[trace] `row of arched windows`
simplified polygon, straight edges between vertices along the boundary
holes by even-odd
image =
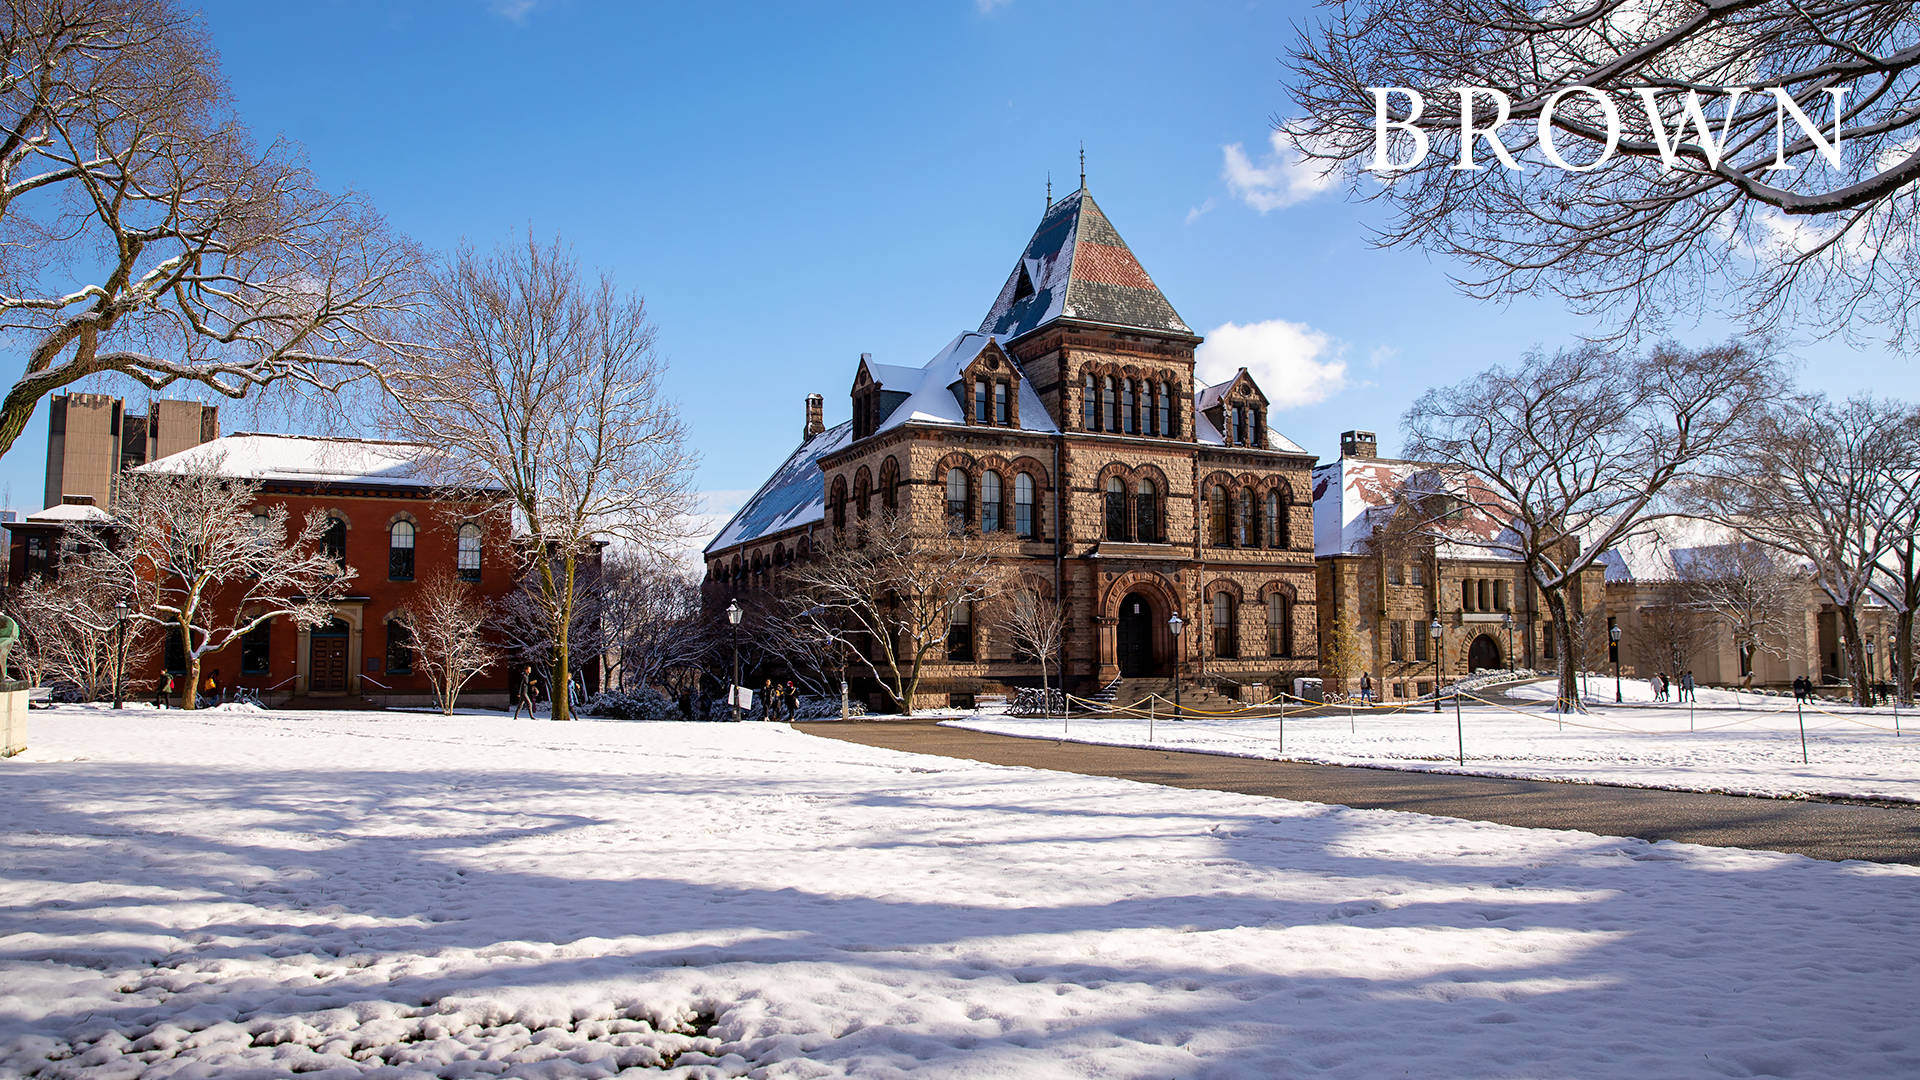
[[[1265,602],[1266,634],[1266,655],[1275,658],[1289,658],[1294,656],[1294,600],[1290,595],[1276,589],[1267,594]],[[1213,654],[1216,658],[1241,658],[1239,634],[1239,601],[1233,592],[1221,590],[1214,593],[1211,602],[1211,622]]]
[[[1178,383],[1165,379],[1140,379],[1111,375],[1097,376],[1089,371],[1083,376],[1082,398],[1082,428],[1088,431],[1167,437],[1178,437],[1181,412],[1176,400]]]
[[[388,580],[411,581],[416,576],[417,526],[411,518],[403,517],[392,521],[388,528]],[[482,539],[480,527],[476,523],[466,522],[458,527],[456,537],[456,571],[461,580],[478,581],[481,575]],[[329,511],[327,524],[320,538],[321,549],[339,565],[346,566],[346,542],[348,523],[344,515],[337,511]],[[285,543],[286,536],[269,535],[273,518],[263,509],[252,514],[252,524],[256,542],[264,544]]]
[[[1208,542],[1213,547],[1262,548],[1283,550],[1293,548],[1291,494],[1283,487],[1272,487],[1262,496],[1247,486],[1233,489],[1223,482],[1213,482],[1207,488]]]
[[[1142,477],[1132,483],[1131,488],[1127,481],[1117,475],[1108,477],[1105,486],[1105,539],[1143,543],[1159,543],[1165,538],[1162,520],[1162,491],[1153,479]]]
[[[709,570],[710,579],[719,583],[748,583],[763,588],[770,586],[775,575],[790,563],[809,561],[812,556],[811,541],[805,536],[801,536],[790,553],[786,543],[776,543],[771,550],[756,551],[747,556],[735,555],[729,562],[716,562]]]
[[[1010,485],[996,468],[981,471],[977,490],[967,470],[956,466],[948,468],[945,478],[946,515],[950,530],[960,533],[977,526],[981,533],[1010,532],[1023,539],[1040,540],[1039,485],[1028,471],[1013,472]]]

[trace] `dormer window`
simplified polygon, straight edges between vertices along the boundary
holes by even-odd
[[[1010,424],[1009,400],[1010,396],[1010,384],[1005,381],[997,381],[994,385],[994,423],[1005,426]]]
[[[979,379],[974,382],[975,391],[974,415],[973,419],[975,424],[986,424],[990,422],[989,403],[990,383],[984,379]]]

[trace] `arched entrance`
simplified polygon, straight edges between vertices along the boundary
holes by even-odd
[[[1504,664],[1498,644],[1489,635],[1481,634],[1474,639],[1470,646],[1468,660],[1469,672],[1477,670],[1503,668]]]
[[[337,618],[312,630],[309,635],[309,693],[343,693],[347,691],[349,625],[343,620]]]
[[[1116,623],[1116,658],[1122,677],[1140,677],[1154,674],[1153,640],[1155,628],[1153,606],[1146,596],[1139,592],[1131,592],[1122,599]]]

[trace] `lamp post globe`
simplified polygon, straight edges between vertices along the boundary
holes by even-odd
[[[1609,627],[1608,632],[1610,643],[1610,649],[1616,674],[1616,703],[1623,703],[1623,695],[1621,687],[1619,645],[1622,634],[1621,628],[1617,623]]]
[[[1173,645],[1175,665],[1174,681],[1176,717],[1180,714],[1181,684],[1183,657],[1181,638],[1185,622],[1176,610],[1170,615],[1167,623]]]
[[[737,628],[740,623],[744,613],[736,600],[732,600],[724,611],[730,627],[730,640],[732,656],[732,680],[729,689],[729,696],[732,706],[732,715],[735,722],[740,721],[739,688],[740,673],[737,640]]]
[[[1434,666],[1434,688],[1433,711],[1437,712],[1441,711],[1440,701],[1441,679],[1441,641],[1443,630],[1442,624],[1436,616],[1429,624],[1429,633],[1433,648]]]

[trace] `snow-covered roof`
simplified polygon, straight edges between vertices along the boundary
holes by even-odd
[[[432,464],[437,450],[418,443],[265,433],[234,433],[138,466],[136,471],[164,473],[209,469],[222,476],[259,481],[372,484],[413,487],[435,486]]]
[[[981,324],[981,332],[1016,338],[1060,318],[1188,335],[1193,331],[1184,323],[1084,187],[1048,207],[1040,223]]]
[[[1376,526],[1392,516],[1400,489],[1410,479],[1439,467],[1429,463],[1393,459],[1345,457],[1313,469],[1313,512],[1316,557],[1364,553]],[[1481,560],[1511,560],[1519,558],[1509,523],[1469,507],[1457,521],[1449,522],[1446,531],[1458,539],[1440,544],[1439,554],[1445,558]]]
[[[915,369],[868,362],[868,369],[885,390],[909,393],[909,397],[892,411],[875,431],[887,431],[909,423],[963,425],[967,423],[960,400],[953,392],[953,385],[961,379],[964,369],[997,341],[994,335],[970,331],[959,334],[921,368]],[[1019,381],[1019,430],[1052,433],[1059,431],[1023,373]],[[1008,362],[1018,367],[1009,355]]]
[[[1642,583],[1675,581],[1683,575],[1690,562],[1711,556],[1744,540],[1739,531],[1721,523],[1686,517],[1673,517],[1644,522],[1636,526],[1600,556],[1607,583]],[[1596,532],[1607,523],[1596,522]]]
[[[825,503],[824,485],[819,464],[821,457],[848,446],[851,441],[852,421],[846,421],[807,440],[791,454],[770,479],[757,490],[704,550],[708,553],[770,534],[824,519]]]
[[[52,524],[103,523],[112,521],[111,515],[101,508],[90,503],[78,504],[62,502],[26,516],[26,522]]]

